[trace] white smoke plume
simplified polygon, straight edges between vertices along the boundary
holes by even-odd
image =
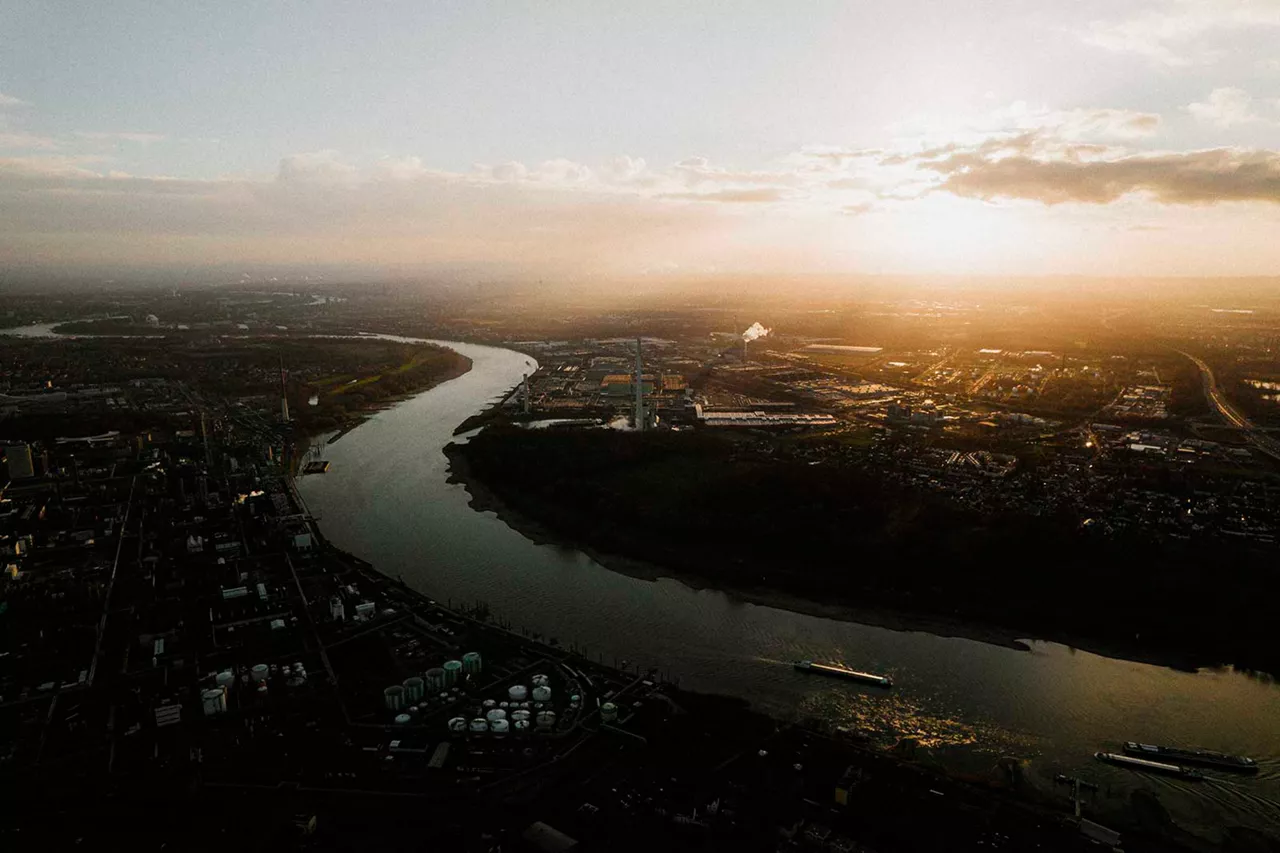
[[[748,342],[753,341],[768,336],[772,329],[764,327],[760,322],[755,322],[741,334],[743,341]]]

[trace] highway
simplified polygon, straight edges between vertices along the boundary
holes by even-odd
[[[1259,450],[1275,459],[1280,460],[1280,443],[1266,435],[1247,418],[1234,408],[1218,385],[1211,368],[1202,359],[1183,351],[1177,352],[1191,360],[1200,370],[1205,397],[1220,417],[1230,425],[1244,432],[1248,440]]]

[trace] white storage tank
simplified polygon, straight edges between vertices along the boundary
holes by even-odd
[[[486,715],[487,720],[492,724],[496,720],[502,720],[506,719],[506,710],[494,708],[496,709],[489,710]]]
[[[404,680],[402,685],[405,689],[407,702],[417,703],[424,694],[424,681],[421,677],[413,676]]]
[[[528,710],[518,709],[511,712],[510,717],[513,721],[520,721],[522,720],[527,721],[531,718],[531,714]]]
[[[479,674],[482,669],[481,655],[477,652],[468,652],[463,655],[462,662],[462,671],[467,674],[472,675]]]
[[[449,720],[448,725],[449,731],[455,733],[464,733],[467,729],[467,720],[462,717],[456,717]]]
[[[469,731],[474,734],[485,733],[488,731],[488,722],[482,718],[474,718],[469,725]]]
[[[215,681],[217,686],[229,691],[235,681],[235,675],[230,671],[224,671],[217,674]]]
[[[617,706],[611,702],[606,702],[600,707],[601,719],[606,722],[611,722],[617,720]]]
[[[544,674],[534,674],[531,679],[531,683],[536,687],[549,686],[550,680],[548,676]]]
[[[512,724],[514,729],[517,733],[521,732],[525,732],[529,729],[530,725],[529,721],[526,719],[520,719],[522,720],[517,720]]]
[[[517,702],[522,702],[527,700],[528,696],[528,689],[523,685],[514,685],[508,689],[508,696],[510,701]]]
[[[490,722],[490,729],[492,733],[498,736],[502,736],[507,734],[509,730],[509,724],[507,720],[503,719],[499,719]]]
[[[384,701],[388,710],[398,711],[405,706],[405,691],[402,685],[394,685],[384,690]]]
[[[446,686],[446,674],[444,668],[436,667],[427,670],[425,674],[426,691],[432,694],[437,694],[443,691]]]
[[[409,714],[405,713],[401,713],[395,717],[395,723],[398,725],[405,725],[411,722],[412,718]]]
[[[445,687],[452,687],[458,681],[463,669],[463,665],[461,661],[457,660],[449,660],[444,663],[443,668],[445,675]]]
[[[220,688],[213,688],[203,691],[202,696],[202,704],[204,713],[207,717],[219,714],[225,709],[225,692]]]
[[[534,701],[545,703],[551,700],[552,693],[550,687],[543,685],[534,688],[532,695]]]
[[[539,730],[549,730],[554,728],[556,720],[556,714],[552,711],[540,711],[536,716],[536,725]]]
[[[261,683],[267,679],[269,672],[269,667],[265,664],[257,664],[252,667],[251,672],[251,678],[256,683]]]

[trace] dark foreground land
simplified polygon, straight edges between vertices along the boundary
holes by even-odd
[[[764,451],[750,442],[706,433],[652,433],[641,437],[604,430],[570,431],[491,428],[463,445],[450,446],[455,465],[515,513],[576,544],[744,590],[774,590],[816,600],[1000,627],[1016,635],[1060,640],[1119,654],[1162,658],[1189,665],[1229,664],[1273,672],[1280,663],[1270,628],[1280,619],[1280,586],[1273,549],[1220,540],[1166,541],[1143,533],[1098,535],[1074,518],[979,513],[879,477],[873,469],[821,464],[790,457],[783,444]]]

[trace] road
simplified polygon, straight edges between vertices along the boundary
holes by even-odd
[[[1211,368],[1202,359],[1182,351],[1178,352],[1192,361],[1200,370],[1205,397],[1221,418],[1230,425],[1244,432],[1248,440],[1259,450],[1275,459],[1280,460],[1280,443],[1266,435],[1247,418],[1234,408],[1217,383]]]

